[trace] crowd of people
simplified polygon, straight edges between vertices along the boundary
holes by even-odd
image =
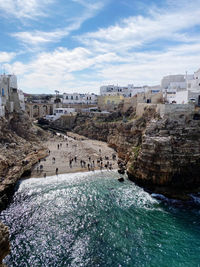
[[[113,166],[117,159],[116,153],[113,153],[110,157],[108,156],[103,156],[102,149],[99,149],[97,154],[93,155],[87,155],[84,157],[80,155],[85,154],[83,153],[78,153],[78,155],[74,154],[74,152],[79,152],[82,148],[77,141],[74,145],[73,141],[76,140],[76,137],[72,138],[71,136],[69,139],[65,136],[62,136],[62,142],[56,142],[55,145],[53,153],[49,150],[49,156],[48,156],[51,160],[51,164],[55,166],[55,175],[59,174],[59,166],[61,159],[61,155],[63,152],[67,152],[70,154],[66,159],[66,169],[68,165],[71,171],[73,169],[78,169],[86,171],[102,170],[106,170],[109,171],[113,169]],[[46,177],[46,172],[43,165],[40,161],[37,167],[37,173],[41,175],[43,172],[43,176]],[[55,154],[55,150],[56,148],[57,152]],[[73,153],[71,153],[72,151],[73,149]],[[46,161],[46,159],[43,160]]]

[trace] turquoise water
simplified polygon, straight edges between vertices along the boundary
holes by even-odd
[[[31,179],[22,181],[10,207],[1,214],[1,219],[10,227],[12,251],[5,261],[8,266],[49,266],[112,266],[116,267],[123,266],[200,266],[200,213],[198,209],[189,210],[165,205],[154,199],[148,194],[128,180],[123,183],[117,181],[117,172],[104,172],[102,173],[89,173],[68,174],[39,179]]]

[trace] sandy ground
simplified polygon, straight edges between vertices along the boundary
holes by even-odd
[[[42,160],[33,168],[31,177],[42,177],[49,176],[57,174],[77,172],[86,171],[101,170],[101,165],[97,163],[98,159],[102,158],[102,164],[103,170],[110,170],[104,166],[109,163],[109,167],[111,163],[112,169],[117,169],[117,153],[113,149],[108,147],[107,143],[99,141],[93,140],[88,139],[82,136],[72,133],[68,133],[67,137],[63,135],[52,136],[48,142],[44,143],[44,146],[48,147],[50,151],[49,156]],[[81,160],[86,162],[85,167],[81,167]],[[116,159],[114,161],[112,157],[113,154],[116,155]],[[70,168],[70,162],[73,158],[73,161]],[[106,156],[110,159],[105,159]],[[89,169],[87,168],[89,163]],[[76,161],[74,160],[76,156]]]

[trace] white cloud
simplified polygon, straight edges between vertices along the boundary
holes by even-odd
[[[118,60],[115,54],[111,53],[106,54],[102,55],[93,55],[87,48],[78,47],[76,49],[70,50],[64,48],[60,48],[51,53],[40,53],[37,58],[27,64],[23,64],[20,62],[16,62],[12,64],[7,64],[6,67],[7,71],[23,77],[23,81],[19,85],[25,90],[31,90],[32,88],[39,89],[43,88],[47,90],[60,89],[64,88],[68,88],[68,82],[74,80],[74,72],[81,71],[90,68],[99,64],[109,62],[114,60]],[[77,82],[74,81],[74,84],[78,85]]]
[[[15,37],[25,44],[33,45],[39,45],[43,43],[53,42],[57,42],[58,41],[64,36],[68,34],[68,32],[63,30],[64,31],[58,30],[59,31],[49,32],[36,31],[32,32],[18,32],[11,35]]]
[[[110,50],[119,52],[128,50],[134,48],[140,48],[145,45],[154,41],[161,39],[166,41],[188,41],[189,34],[185,34],[181,31],[186,31],[192,27],[200,25],[200,9],[197,4],[193,6],[189,5],[190,7],[184,6],[178,10],[169,12],[163,9],[159,10],[150,10],[150,16],[146,17],[142,16],[130,17],[113,26],[106,28],[102,28],[95,32],[90,32],[76,38],[86,46],[90,46],[97,51],[106,51]]]
[[[4,63],[9,62],[16,56],[16,53],[12,52],[8,53],[10,52],[0,52],[0,64]]]
[[[53,2],[55,0],[0,0],[0,9],[1,15],[8,15],[13,16],[19,19],[24,18],[32,19],[33,18],[39,16],[46,16],[45,7]]]
[[[51,52],[46,52],[38,54],[33,60],[26,64],[19,62],[12,64],[7,64],[7,69],[20,75],[21,79],[19,83],[23,90],[28,91],[38,90],[42,92],[52,91],[57,88],[60,91],[98,92],[101,84],[113,83],[122,85],[132,83],[136,85],[153,84],[158,84],[164,75],[182,73],[186,71],[192,72],[200,67],[200,56],[199,35],[193,31],[190,35],[190,29],[200,25],[200,7],[186,4],[182,8],[180,5],[178,10],[150,10],[150,14],[147,18],[143,16],[131,17],[123,20],[116,25],[101,29],[95,32],[91,32],[78,37],[83,45],[70,50],[66,48],[58,48]],[[83,0],[73,0],[86,7],[86,11],[77,20],[72,22],[68,27],[50,32],[44,32],[40,31],[16,33],[15,36],[25,43],[33,45],[44,44],[48,42],[55,42],[72,31],[79,28],[83,22],[94,14],[98,8],[93,6],[90,2]],[[154,51],[149,46],[153,44],[158,44]],[[173,45],[168,43],[173,40]]]
[[[42,44],[53,42],[58,42],[64,37],[68,36],[72,31],[77,30],[78,30],[85,21],[93,17],[98,11],[102,9],[105,3],[105,0],[104,1],[92,3],[86,2],[82,0],[73,0],[71,1],[76,2],[84,7],[84,9],[81,14],[82,15],[78,15],[72,19],[70,19],[71,23],[68,26],[48,32],[35,30],[27,32],[27,31],[13,33],[13,34],[10,35],[20,40],[23,44],[27,45],[38,46]]]

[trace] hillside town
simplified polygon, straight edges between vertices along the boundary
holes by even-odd
[[[4,74],[0,75],[0,86],[1,90],[0,101],[0,116],[4,117],[6,113],[22,111],[26,111],[31,119],[45,118],[48,120],[55,120],[64,115],[68,116],[76,113],[77,112],[100,112],[106,114],[114,111],[118,109],[119,105],[123,105],[124,112],[131,107],[135,108],[138,115],[140,116],[146,105],[158,105],[158,108],[164,110],[171,110],[172,114],[176,110],[186,111],[192,108],[200,106],[200,69],[191,75],[186,74],[172,75],[166,76],[162,78],[160,85],[135,87],[132,83],[126,86],[111,85],[101,86],[99,96],[93,93],[89,94],[77,93],[65,93],[61,94],[57,90],[55,95],[28,95],[18,88],[16,75]]]

